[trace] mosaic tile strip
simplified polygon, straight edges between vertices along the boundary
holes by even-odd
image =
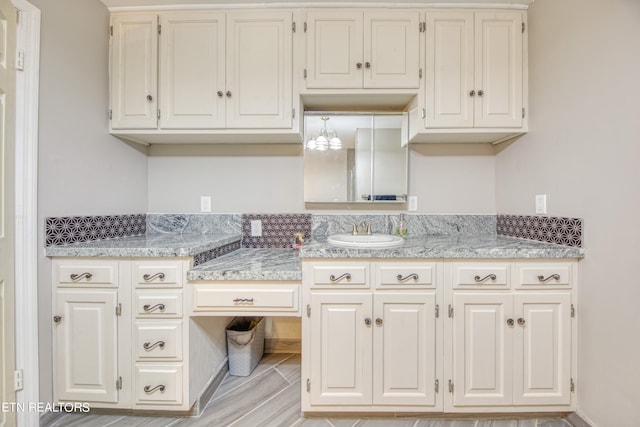
[[[582,247],[582,239],[583,222],[581,218],[550,217],[540,216],[498,215],[496,230],[498,235],[502,235],[527,239],[569,246]]]
[[[237,241],[217,248],[212,249],[208,251],[199,253],[194,256],[194,267],[201,264],[205,263],[211,260],[232,252],[241,248],[241,241]]]
[[[295,233],[303,233],[306,240],[310,238],[312,218],[311,214],[243,214],[242,219],[242,248],[292,248]],[[258,237],[251,236],[251,220],[258,220],[262,221],[262,236]]]
[[[92,216],[57,217],[49,217],[45,218],[45,246],[62,245],[90,241],[142,235],[146,234],[146,214],[132,214],[128,215]]]

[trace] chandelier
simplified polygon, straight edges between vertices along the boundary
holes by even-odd
[[[327,128],[327,121],[331,118],[323,115],[320,120],[323,120],[323,126],[315,137],[312,136],[306,144],[306,148],[310,150],[327,151],[328,149],[337,150],[342,149],[342,142],[339,138],[335,130]]]

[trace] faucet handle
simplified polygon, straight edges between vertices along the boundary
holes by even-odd
[[[346,223],[346,225],[348,225],[352,226],[351,234],[353,235],[357,235],[358,233],[358,228],[357,224],[353,223]]]

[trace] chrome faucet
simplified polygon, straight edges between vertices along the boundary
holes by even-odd
[[[354,235],[371,235],[372,233],[372,224],[370,223],[363,222],[358,225],[354,223],[347,223],[347,224],[352,226],[352,229],[351,234]]]

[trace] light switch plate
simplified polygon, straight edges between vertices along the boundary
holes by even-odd
[[[262,221],[260,220],[251,220],[251,236],[254,237],[261,237],[262,235]]]
[[[209,196],[201,196],[200,201],[201,206],[200,207],[200,212],[205,213],[211,212],[211,197]]]
[[[543,195],[536,195],[535,198],[535,210],[536,214],[547,214],[547,195],[545,194]]]
[[[409,196],[408,199],[408,211],[417,211],[418,207],[418,197],[416,196]]]

